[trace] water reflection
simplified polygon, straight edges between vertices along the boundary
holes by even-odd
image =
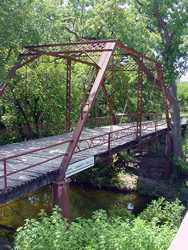
[[[48,186],[35,193],[31,193],[24,197],[16,200],[7,204],[0,206],[0,224],[3,225],[7,225],[16,228],[24,224],[25,219],[28,218],[32,218],[37,216],[41,209],[43,209],[47,212],[50,212],[52,208],[52,199],[50,190],[50,186]]]
[[[134,205],[134,212],[136,213],[143,209],[149,201],[151,198],[137,194],[136,192],[126,193],[113,192],[101,190],[97,190],[89,188],[85,188],[73,186],[72,188],[71,197],[71,209],[72,215],[74,218],[79,217],[90,217],[92,213],[96,210],[101,209],[110,210],[114,208],[114,207],[127,208],[128,204],[131,203]]]
[[[123,207],[127,208],[128,203],[132,203],[134,206],[134,211],[137,212],[143,208],[149,201],[148,197],[142,196],[135,193],[128,193],[126,194],[107,191],[96,190],[94,189],[71,185],[71,190],[70,194],[71,202],[71,213],[73,218],[80,217],[89,217],[95,210],[99,209],[103,209],[108,210],[113,209],[114,206]],[[37,217],[41,209],[44,209],[48,214],[52,209],[52,201],[51,186],[46,186],[48,187],[43,188],[37,192],[29,194],[22,198],[4,205],[0,206],[0,224],[16,228],[24,224],[24,220],[27,218],[32,218]]]

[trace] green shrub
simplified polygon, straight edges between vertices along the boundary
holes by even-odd
[[[166,200],[162,197],[157,200],[153,200],[144,211],[140,214],[140,218],[144,220],[145,221],[150,222],[156,225],[162,225],[167,224],[173,227],[179,227],[182,217],[183,212],[184,210],[184,206],[182,205],[181,204],[179,200],[177,200],[174,202],[170,202]]]
[[[69,224],[67,221],[61,219],[59,212],[55,208],[51,216],[42,215],[39,220],[34,219],[28,220],[22,228],[18,229],[15,242],[15,249],[20,250],[99,250],[166,250],[174,236],[179,225],[183,208],[178,201],[170,203],[162,199],[158,201],[153,201],[139,217],[129,217],[125,220],[126,213],[122,212],[123,216],[116,211],[115,216],[109,217],[106,212],[101,210],[94,213],[90,219],[78,218],[73,222]]]
[[[188,196],[188,180],[184,180],[181,186],[180,191],[181,199],[186,200]]]
[[[120,220],[130,221],[134,219],[135,219],[135,215],[134,214],[123,207],[121,207],[118,205],[114,205],[108,212],[109,217],[113,219],[115,218],[119,218],[118,217],[122,219]]]
[[[183,140],[183,146],[182,144],[184,154],[186,155],[184,156],[188,156],[188,129],[186,129],[185,134]]]
[[[188,176],[188,163],[185,159],[181,158],[175,160],[176,168],[178,173],[184,176]]]

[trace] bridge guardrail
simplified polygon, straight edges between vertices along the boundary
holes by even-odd
[[[58,143],[46,146],[41,148],[37,148],[32,150],[26,151],[22,153],[17,154],[2,158],[0,161],[3,162],[3,168],[4,176],[3,174],[4,182],[4,187],[6,190],[8,186],[7,183],[7,177],[25,170],[27,170],[31,168],[35,167],[39,165],[41,165],[50,161],[61,157],[65,155],[65,153],[63,153],[57,156],[50,158],[38,163],[34,164],[31,165],[21,169],[13,171],[14,172],[8,173],[7,172],[7,161],[13,159],[23,156],[38,152],[54,147],[55,147],[68,143],[72,142],[70,141],[72,140],[67,140]],[[3,177],[1,176],[0,176],[1,179]]]
[[[88,118],[87,125],[94,127],[105,126],[111,124],[111,121],[112,117],[110,116],[95,116],[97,117],[92,117]],[[137,112],[128,112],[126,113],[118,113],[114,114],[116,120],[116,124],[118,124],[123,121],[123,123],[130,121],[135,122],[136,122],[138,116]],[[162,118],[162,114],[161,113],[149,112],[144,112],[146,113],[142,113],[142,117],[143,121],[147,121],[156,120],[160,118],[160,119]]]
[[[79,140],[74,152],[75,154],[89,149],[104,145],[106,144],[108,152],[109,150],[110,152],[112,145],[112,143],[117,140],[121,139],[125,137],[135,136],[135,140],[136,139],[137,131],[137,125],[138,124],[134,123],[130,126],[129,126],[119,129],[112,131],[106,132],[102,134],[87,138],[81,139]],[[18,170],[13,171],[8,173],[8,162],[9,160],[19,158],[19,157],[39,152],[47,149],[56,147],[61,145],[70,143],[72,141],[70,140],[66,140],[60,142],[43,147],[34,149],[17,154],[6,157],[0,159],[1,162],[3,162],[3,173],[0,177],[4,179],[4,189],[6,190],[8,187],[8,177],[15,174],[35,167],[44,164],[48,162],[59,158],[65,155],[65,153],[59,154],[50,158],[44,160],[30,165]],[[151,130],[155,132],[157,131],[160,126],[163,126],[167,123],[163,121],[159,122],[161,123],[150,121],[146,122],[144,122],[142,128],[142,132]]]

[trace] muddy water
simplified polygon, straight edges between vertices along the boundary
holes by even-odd
[[[129,202],[133,203],[135,208],[135,213],[144,208],[150,199],[148,197],[142,196],[136,193],[126,193],[128,194],[114,192],[97,190],[73,185],[71,185],[70,197],[71,201],[71,213],[73,218],[80,217],[89,217],[95,210],[102,209],[108,210],[113,209],[114,206],[122,207],[126,208]],[[26,218],[30,218],[37,217],[41,209],[45,210],[46,212],[50,212],[52,208],[52,201],[51,188],[52,187],[48,186],[35,193],[32,193],[22,198],[8,204],[0,206],[0,225],[5,225],[14,228],[21,226]]]

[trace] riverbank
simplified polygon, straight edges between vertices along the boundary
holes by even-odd
[[[104,189],[113,191],[126,193],[129,192],[137,192],[142,195],[145,195],[153,197],[160,197],[162,196],[170,200],[180,199],[183,202],[188,203],[188,185],[186,176],[182,175],[174,181],[170,178],[166,178],[164,171],[165,171],[165,164],[167,164],[167,160],[156,156],[153,161],[150,159],[154,156],[145,155],[142,160],[138,159],[140,166],[126,167],[123,161],[124,166],[122,168],[122,159],[118,160],[119,161],[111,164],[112,165],[107,165],[106,162],[97,164],[89,171],[81,174],[73,178],[73,182],[81,185],[88,186],[100,189]]]
[[[105,181],[104,185],[100,185],[100,188],[96,182],[96,184],[88,182],[78,181],[80,180],[75,180],[75,183],[80,185],[89,186],[95,188],[108,190],[113,191],[126,193],[129,192],[137,192],[143,195],[147,195],[153,197],[159,197],[163,196],[167,198],[172,198],[182,196],[182,197],[184,201],[188,201],[188,197],[184,197],[182,193],[178,190],[178,187],[173,187],[175,186],[165,184],[163,181],[156,181],[148,178],[144,178],[131,173],[120,173],[111,181],[113,182],[106,183]]]

